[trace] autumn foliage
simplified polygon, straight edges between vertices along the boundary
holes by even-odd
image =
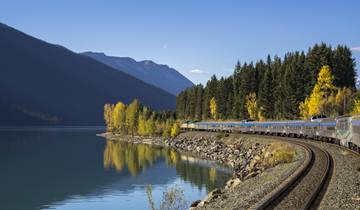
[[[309,97],[306,98],[304,102],[300,103],[299,107],[301,116],[305,119],[308,119],[310,116],[322,114],[329,116],[336,116],[345,114],[350,112],[352,104],[352,95],[353,93],[351,89],[347,88],[339,88],[334,85],[334,76],[332,75],[330,67],[326,65],[322,67],[319,73],[316,85],[314,87]]]
[[[180,130],[179,123],[175,119],[175,113],[171,111],[167,111],[157,112],[153,111],[147,107],[141,105],[137,99],[132,102],[128,106],[121,102],[115,104],[106,104],[104,107],[104,117],[107,129],[107,131],[117,134],[126,135],[132,135],[147,136],[162,135],[164,138],[177,136]]]

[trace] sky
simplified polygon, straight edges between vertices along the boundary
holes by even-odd
[[[280,0],[266,1],[254,0],[250,1],[230,0],[130,0],[126,1],[118,0],[97,1],[89,0],[64,0],[60,1],[40,0],[33,1],[1,0],[0,5],[0,22],[4,23],[26,33],[51,43],[62,45],[75,52],[91,51],[98,52],[103,52],[108,55],[124,57],[131,57],[137,60],[152,60],[158,63],[166,64],[176,69],[195,83],[204,83],[215,73],[218,77],[231,75],[235,65],[238,60],[242,63],[266,58],[267,54],[282,56],[288,51],[305,50],[317,43],[324,42],[335,46],[339,44],[346,45],[353,49],[353,55],[360,67],[360,0],[341,1],[329,0],[313,0],[291,1]]]

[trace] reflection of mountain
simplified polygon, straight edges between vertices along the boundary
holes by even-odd
[[[193,157],[185,155],[181,155],[177,152],[170,149],[151,146],[144,144],[133,144],[126,142],[113,141],[109,140],[106,143],[106,147],[104,151],[104,168],[113,168],[117,171],[122,171],[126,167],[133,176],[138,176],[140,172],[145,170],[147,167],[160,159],[164,159],[167,164],[176,168],[176,172],[183,180],[188,181],[200,187],[205,184],[206,188],[208,191],[216,187],[224,185],[224,180],[228,179],[228,174],[221,172],[217,172],[217,170],[214,166],[210,167],[210,164]]]
[[[56,131],[50,132],[41,131],[35,132],[26,131],[6,132],[2,131],[0,135],[0,199],[0,209],[10,209],[14,210],[21,209],[39,209],[55,203],[67,200],[75,196],[99,196],[115,190],[120,191],[124,194],[135,190],[135,185],[144,185],[148,183],[155,185],[164,185],[180,177],[193,183],[200,188],[204,185],[200,181],[209,180],[209,168],[197,169],[196,165],[182,161],[176,162],[170,159],[169,151],[165,149],[137,146],[119,147],[117,143],[105,142],[101,137],[96,137],[94,132],[85,131],[81,132],[60,132]],[[110,155],[108,160],[111,167],[118,167],[123,164],[122,172],[110,169],[104,169],[104,154]],[[121,163],[121,158],[127,156],[129,157],[125,162]],[[128,169],[129,162],[132,166]]]

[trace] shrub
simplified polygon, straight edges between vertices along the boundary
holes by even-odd
[[[163,192],[163,196],[162,199],[159,210],[183,210],[188,209],[188,203],[185,198],[185,196],[182,189],[177,185],[173,187],[168,189],[167,191]],[[155,203],[154,205],[152,194],[152,189],[151,185],[148,185],[146,190],[149,203],[150,207],[151,210],[156,210]]]
[[[228,133],[221,132],[219,133],[215,136],[219,139],[226,137],[230,136],[229,135]]]
[[[283,143],[271,143],[267,150],[267,154],[265,156],[265,161],[267,166],[273,167],[279,164],[284,163],[289,163],[293,161],[295,157],[296,153],[295,149],[291,146],[289,144]]]

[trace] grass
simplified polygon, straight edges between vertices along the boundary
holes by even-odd
[[[170,188],[163,192],[162,201],[161,199],[160,207],[156,209],[155,204],[153,198],[151,185],[148,185],[146,191],[150,208],[148,209],[155,210],[184,210],[188,209],[188,203],[185,198],[185,196],[183,190],[180,186],[176,185]]]
[[[295,158],[296,152],[293,146],[288,145],[290,144],[282,143],[271,143],[268,148],[267,150],[267,154],[265,156],[265,161],[267,166],[273,167],[279,164],[284,163],[288,163],[293,162],[294,158]]]
[[[216,137],[217,139],[221,139],[225,137],[228,137],[230,135],[227,133],[221,132],[217,134]]]

